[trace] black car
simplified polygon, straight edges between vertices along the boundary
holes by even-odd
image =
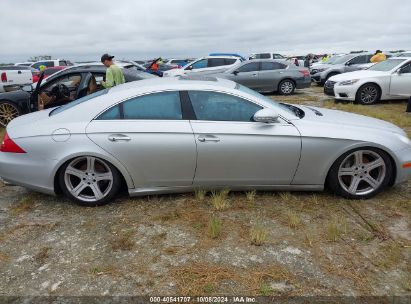
[[[74,66],[58,72],[43,80],[44,76],[42,73],[35,88],[29,85],[18,91],[4,93],[0,93],[0,126],[5,127],[10,121],[18,116],[39,110],[39,108],[49,108],[59,106],[70,102],[99,90],[103,89],[101,82],[105,80],[106,67],[102,65],[86,65],[82,66]],[[131,69],[123,69],[126,82],[128,82],[156,77],[148,73]]]

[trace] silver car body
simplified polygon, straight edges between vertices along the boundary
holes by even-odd
[[[67,109],[55,115],[50,115],[50,109],[18,117],[8,125],[7,132],[10,138],[26,152],[21,154],[0,152],[0,176],[7,181],[49,194],[55,194],[58,170],[68,161],[79,156],[94,156],[109,162],[118,169],[124,178],[130,195],[187,191],[200,187],[214,188],[227,187],[234,190],[244,189],[323,190],[328,171],[338,157],[349,150],[360,147],[378,147],[387,152],[394,160],[396,168],[395,183],[403,182],[411,175],[411,169],[401,167],[404,163],[411,162],[411,144],[403,130],[387,122],[358,115],[333,110],[300,106],[305,115],[302,119],[290,110],[231,81],[218,79],[205,80],[167,79],[143,80],[114,87],[109,92]],[[136,96],[169,90],[174,91],[210,91],[237,96],[263,108],[275,110],[280,118],[275,123],[224,121],[178,120],[95,120],[97,116],[116,104]],[[111,141],[110,136],[127,136],[129,141]]]
[[[332,64],[325,63],[320,65],[317,65],[311,68],[311,77],[314,82],[324,84],[327,79],[332,75],[340,74],[354,71],[366,69],[374,64],[370,62],[372,54],[368,53],[362,53],[358,54],[348,54],[344,56],[340,56],[336,62]]]
[[[290,79],[294,82],[297,89],[309,88],[311,84],[311,79],[307,72],[306,78],[300,71],[302,70],[306,70],[306,68],[293,65],[286,65],[285,63],[281,63],[275,60],[255,59],[253,60],[239,63],[223,73],[213,74],[213,76],[226,79],[231,80],[248,87],[259,92],[273,92],[278,91],[279,85],[282,80]],[[272,70],[261,70],[261,63],[265,63],[263,62],[281,65],[285,68],[280,68]],[[241,69],[247,66],[257,64],[260,66],[256,69],[248,70],[242,73]]]

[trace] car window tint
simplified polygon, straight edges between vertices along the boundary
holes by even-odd
[[[193,106],[194,111],[198,120],[217,121],[242,121],[247,122],[252,121],[254,115],[261,107],[244,99],[234,96],[226,94],[206,91],[189,91],[189,96]]]
[[[120,112],[120,108],[119,106],[115,106],[106,111],[97,118],[97,120],[116,120],[121,119]]]
[[[67,65],[66,61],[59,61],[59,66],[67,66]]]
[[[358,56],[349,61],[350,65],[357,64],[363,64],[367,63],[367,56],[365,55],[362,56]]]
[[[229,65],[233,64],[238,60],[234,59],[224,59],[224,61],[225,65]]]
[[[182,112],[179,94],[179,92],[173,91],[171,92],[167,92],[155,93],[142,96],[128,100],[123,103],[124,119],[154,119],[177,120],[182,120]]]
[[[269,53],[263,53],[259,54],[256,54],[256,59],[271,59],[271,54]]]
[[[411,73],[411,63],[410,63],[406,65],[401,68],[401,73],[405,73],[403,74],[408,73],[406,74],[410,73]]]
[[[287,66],[286,65],[276,62],[261,62],[261,70],[263,71],[272,70],[283,69]]]
[[[254,63],[249,63],[244,65],[237,69],[237,71],[242,72],[249,72],[258,71],[259,69],[259,63],[257,62],[252,62]]]
[[[223,58],[212,58],[208,59],[208,67],[216,67],[226,65],[225,63],[225,59]]]
[[[204,59],[200,60],[190,65],[192,68],[193,69],[198,69],[207,67],[207,63],[208,61],[207,59]]]

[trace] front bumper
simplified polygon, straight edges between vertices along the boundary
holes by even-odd
[[[334,88],[336,83],[336,82],[328,80],[324,85],[324,93],[329,96],[333,96],[334,98],[335,94]]]
[[[358,86],[349,85],[345,86],[341,86],[337,85],[334,84],[334,95],[336,99],[344,100],[349,101],[355,101],[356,97],[357,89],[358,91]]]
[[[405,182],[410,179],[411,179],[411,167],[403,167],[404,164],[411,163],[411,147],[406,149],[398,151],[395,153],[397,158],[397,174],[395,182],[395,185],[398,184]]]

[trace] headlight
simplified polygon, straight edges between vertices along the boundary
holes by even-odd
[[[352,85],[358,82],[360,80],[358,79],[352,79],[354,80],[350,80],[339,82],[338,85],[341,86]]]

